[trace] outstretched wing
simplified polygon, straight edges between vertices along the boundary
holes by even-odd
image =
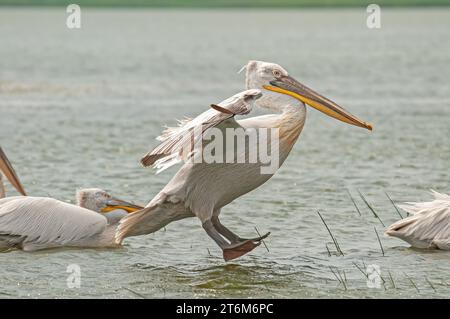
[[[0,244],[5,247],[5,242],[11,241],[11,246],[21,246],[25,244],[33,245],[37,247],[70,245],[84,239],[89,238],[101,233],[107,227],[107,222],[106,218],[95,212],[50,198],[42,197],[25,197],[17,196],[15,197],[8,197],[0,200]]]
[[[218,104],[212,104],[210,109],[193,119],[187,119],[179,122],[179,127],[173,127],[167,128],[157,139],[162,142],[140,160],[145,167],[153,165],[159,172],[181,161],[189,158],[193,155],[197,145],[201,143],[204,133],[210,128],[218,125],[226,120],[231,120],[230,125],[235,126],[239,126],[233,118],[236,115],[244,115],[249,113],[252,109],[252,102],[261,96],[261,92],[255,89],[241,92]]]
[[[26,193],[14,169],[8,159],[6,155],[3,151],[1,147],[0,148],[0,172],[4,172],[3,173],[19,193],[25,196],[26,196]]]

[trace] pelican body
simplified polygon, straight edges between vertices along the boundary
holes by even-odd
[[[194,119],[181,122],[179,128],[169,128],[158,138],[162,143],[140,160],[144,166],[153,166],[160,170],[187,159],[181,149],[188,140],[197,140],[203,136],[213,127],[223,130],[227,128],[242,128],[246,131],[261,128],[278,129],[279,133],[278,145],[280,165],[284,162],[302,131],[306,117],[306,104],[311,106],[326,114],[344,122],[371,130],[372,126],[352,115],[335,103],[315,92],[291,77],[286,70],[277,64],[251,60],[246,66],[246,90],[212,107]],[[211,163],[186,161],[180,169],[164,188],[151,200],[144,210],[132,214],[121,220],[116,237],[119,244],[126,237],[152,233],[171,222],[188,217],[198,217],[206,233],[216,242],[223,252],[223,256],[226,261],[244,255],[259,245],[261,240],[267,236],[249,239],[242,238],[221,224],[219,217],[222,208],[237,198],[264,184],[274,174],[261,174],[262,163]],[[235,121],[234,115],[246,115],[251,111],[253,103],[259,107],[269,110],[272,114],[264,115]],[[202,127],[200,136],[189,137],[189,132],[198,127]],[[248,154],[252,146],[244,150]],[[273,141],[266,140],[272,146]]]
[[[77,191],[77,205],[71,204],[47,197],[16,196],[0,198],[0,251],[12,249],[21,249],[25,251],[34,251],[44,249],[60,247],[115,247],[119,246],[115,241],[115,233],[119,220],[130,213],[143,208],[141,207],[113,197],[101,189],[94,188]],[[20,194],[26,194],[15,172],[5,154],[0,147],[0,169]],[[5,188],[0,178],[0,189],[5,196]]]
[[[386,235],[399,238],[409,243],[412,247],[424,249],[435,249],[450,250],[450,196],[431,190],[434,200],[429,202],[407,203],[404,205],[397,205],[402,209],[412,215],[389,226],[385,232]]]

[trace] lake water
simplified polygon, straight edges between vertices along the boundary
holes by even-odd
[[[243,89],[245,80],[237,71],[250,59],[278,62],[299,80],[336,101],[361,118],[374,124],[374,133],[338,122],[310,109],[303,133],[281,170],[265,185],[227,206],[222,212],[223,222],[242,236],[255,236],[255,228],[272,233],[266,241],[269,252],[262,246],[240,259],[225,264],[218,248],[207,236],[196,219],[189,219],[170,224],[165,230],[146,236],[127,239],[124,248],[113,250],[89,250],[75,249],[25,253],[21,251],[0,254],[0,297],[62,298],[67,297],[110,298],[167,297],[283,297],[305,298],[314,297],[448,297],[450,290],[450,251],[423,252],[409,248],[407,243],[382,236],[384,228],[359,197],[357,190],[361,190],[386,226],[400,218],[386,196],[385,191],[397,202],[429,199],[428,188],[449,193],[450,151],[450,9],[387,9],[382,11],[382,29],[367,29],[365,8],[336,10],[166,10],[82,9],[82,29],[67,30],[65,8],[1,8],[0,15],[0,143],[15,166],[29,194],[53,197],[73,203],[76,188],[101,187],[120,197],[144,204],[161,189],[178,168],[173,168],[158,175],[140,166],[138,160],[153,146],[163,124],[172,124],[184,115],[195,116],[209,106]],[[369,288],[365,276],[355,265],[365,271],[370,264],[379,266],[385,283],[379,288]],[[66,283],[70,263],[81,266],[81,288],[69,289]],[[340,245],[345,256],[336,256],[329,236],[317,213],[319,209]],[[362,214],[357,213],[347,193],[351,192]],[[383,258],[374,228],[380,235],[385,253]],[[333,272],[344,277],[345,285],[339,283]]]

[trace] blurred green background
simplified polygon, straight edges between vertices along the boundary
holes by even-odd
[[[0,0],[0,5],[46,5],[50,6],[61,5],[66,5],[73,3],[85,6],[138,6],[161,7],[254,7],[338,7],[365,6],[371,3],[375,3],[382,6],[435,6],[450,5],[450,0],[374,0],[370,1],[358,0],[127,0],[129,1],[121,0]]]

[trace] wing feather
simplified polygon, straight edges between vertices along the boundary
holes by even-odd
[[[163,132],[156,140],[162,141],[158,146],[148,153],[140,160],[145,167],[153,165],[158,169],[158,173],[167,168],[193,156],[196,150],[200,144],[203,136],[207,130],[218,125],[226,120],[231,119],[236,115],[247,115],[252,109],[253,100],[261,95],[259,90],[247,90],[231,97],[218,104],[212,104],[210,109],[202,113],[194,119],[186,119],[179,122],[179,126],[167,128]],[[234,119],[230,122],[230,126],[239,126]]]
[[[433,201],[420,203],[408,203],[408,205],[400,205],[398,206],[413,215],[393,224],[386,229],[386,234],[390,236],[397,237],[406,241],[416,248],[428,248],[437,247],[443,249],[449,249],[450,237],[450,196],[431,191],[435,198]]]

